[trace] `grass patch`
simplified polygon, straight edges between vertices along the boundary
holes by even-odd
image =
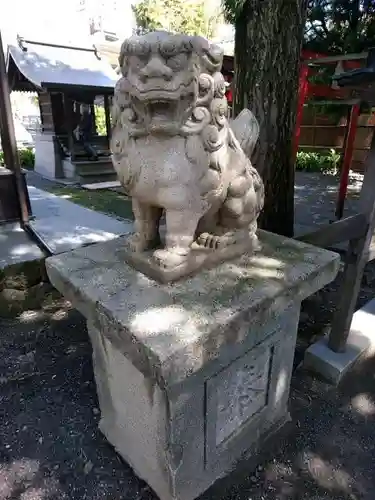
[[[110,216],[128,220],[133,220],[133,215],[131,205],[131,200],[123,194],[119,193],[115,191],[105,190],[91,191],[75,187],[65,186],[67,187],[56,187],[48,189],[48,191],[84,207],[106,214]]]

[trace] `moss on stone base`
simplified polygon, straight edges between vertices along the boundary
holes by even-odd
[[[9,318],[14,317],[26,310],[38,309],[43,307],[61,295],[52,287],[48,280],[45,269],[45,259],[39,260],[29,261],[8,266],[0,271],[0,317],[5,318]]]

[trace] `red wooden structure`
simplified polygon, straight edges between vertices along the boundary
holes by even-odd
[[[353,54],[348,54],[336,56],[329,56],[305,50],[302,53],[302,62],[300,72],[298,104],[295,135],[294,150],[294,157],[296,157],[298,150],[304,104],[309,98],[316,97],[321,97],[339,104],[350,104],[351,108],[348,116],[341,168],[341,175],[335,214],[337,219],[342,219],[347,191],[350,167],[352,162],[354,146],[360,110],[360,103],[359,99],[356,100],[350,99],[351,95],[347,89],[336,89],[329,85],[317,84],[309,82],[308,77],[315,71],[313,70],[322,65],[337,65],[341,63],[343,72],[349,70],[358,68],[362,66],[367,57],[367,53]]]
[[[358,68],[364,65],[367,57],[367,53],[336,55],[330,56],[306,50],[302,50],[302,62],[300,71],[298,104],[294,143],[294,158],[296,158],[299,144],[304,105],[310,98],[319,97],[341,105],[346,104],[351,106],[348,117],[343,152],[341,170],[341,175],[335,214],[338,220],[342,218],[347,191],[350,167],[352,162],[354,146],[354,142],[356,134],[360,109],[360,99],[351,99],[351,94],[350,90],[343,88],[334,88],[330,85],[318,84],[309,82],[309,77],[322,65],[337,65],[341,63],[343,72],[349,70]],[[234,58],[231,56],[224,56],[223,67],[223,71],[228,82],[231,82],[234,69]],[[232,89],[228,90],[228,98],[232,101]]]

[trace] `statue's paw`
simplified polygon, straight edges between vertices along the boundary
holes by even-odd
[[[177,251],[178,250],[174,251],[170,249],[162,249],[154,251],[153,258],[159,267],[166,269],[172,269],[177,267],[186,262],[187,258],[186,253],[182,254]]]
[[[208,233],[202,233],[197,239],[197,244],[205,248],[216,249],[220,247],[222,242],[221,241],[221,237],[217,235]]]
[[[205,248],[216,249],[223,248],[235,242],[234,234],[232,232],[228,233],[220,234],[202,233],[197,239],[197,244]]]
[[[150,239],[140,233],[135,233],[129,237],[127,241],[127,244],[130,250],[137,253],[146,251],[155,248],[158,244],[159,240],[154,238],[155,239]]]

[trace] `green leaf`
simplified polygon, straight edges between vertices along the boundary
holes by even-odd
[[[158,29],[163,29],[174,32],[184,33],[190,35],[199,35],[211,38],[215,35],[215,31],[222,16],[220,12],[214,16],[209,17],[206,11],[204,0],[143,0],[132,7],[138,27],[145,31],[150,31]]]

